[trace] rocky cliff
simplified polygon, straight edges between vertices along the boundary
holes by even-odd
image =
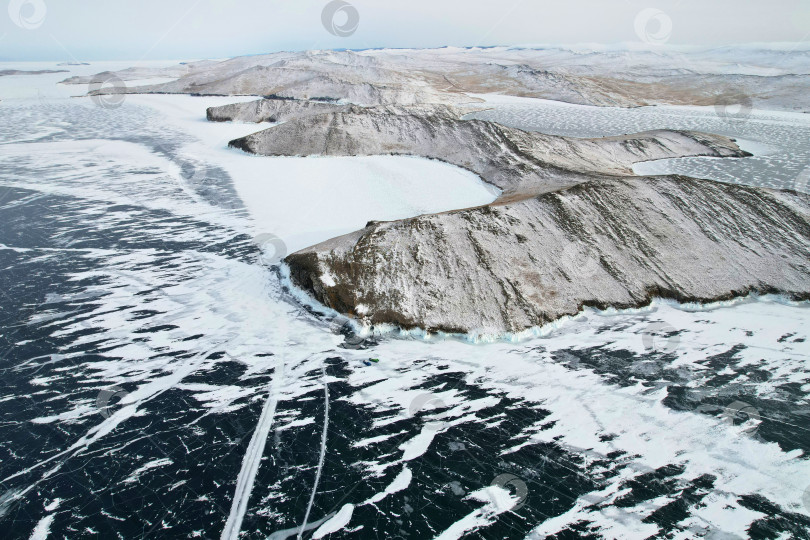
[[[737,157],[746,155],[728,138],[691,132],[661,131],[599,139],[581,139],[550,136],[507,127],[481,120],[463,120],[449,107],[422,107],[388,108],[356,108],[350,111],[299,118],[233,141],[230,145],[255,154],[283,156],[332,155],[338,156],[395,154],[418,156],[441,160],[474,172],[504,192],[500,202],[522,196],[529,196],[571,185],[588,179],[589,174],[632,175],[631,165],[637,161],[683,156]]]
[[[295,100],[291,99],[264,99],[255,101],[231,104],[207,108],[207,117],[209,121],[223,122],[227,121],[260,123],[265,122],[275,123],[298,118],[348,110],[352,106],[346,105],[339,105],[326,102]]]
[[[294,253],[286,258],[292,280],[325,305],[369,323],[452,332],[496,334],[521,331],[578,312],[583,306],[626,307],[645,305],[654,296],[690,301],[714,301],[752,292],[781,292],[800,299],[810,295],[810,199],[804,194],[773,191],[681,177],[633,177],[630,166],[637,161],[691,155],[738,157],[747,155],[726,137],[690,132],[659,131],[598,139],[578,139],[543,135],[476,120],[466,121],[446,111],[428,108],[388,109],[358,109],[299,118],[231,142],[232,146],[261,155],[346,155],[407,154],[439,159],[473,171],[504,192],[490,205],[385,223],[371,222],[365,229]]]
[[[796,299],[810,299],[810,196],[679,177],[602,178],[510,204],[488,206],[385,223],[372,223],[363,230],[309,248],[286,257],[293,281],[328,306],[372,324],[389,323],[402,327],[453,332],[496,334],[519,331],[576,313],[584,306],[625,308],[645,305],[654,297],[700,302],[726,299],[752,292],[782,292]]]

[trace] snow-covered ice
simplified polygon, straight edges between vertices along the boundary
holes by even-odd
[[[756,526],[798,536],[810,526],[810,510],[802,502],[810,480],[807,431],[810,309],[775,297],[748,298],[705,307],[656,302],[648,308],[623,312],[591,310],[511,342],[473,343],[453,337],[393,333],[368,337],[363,349],[334,331],[341,325],[304,308],[262,260],[253,238],[262,231],[283,237],[289,250],[358,228],[371,219],[389,219],[486,202],[495,196],[473,176],[450,166],[413,158],[258,158],[227,148],[227,141],[258,126],[205,123],[204,108],[229,99],[130,95],[120,109],[103,110],[53,84],[68,73],[24,79],[0,78],[0,202],[3,309],[0,313],[3,385],[0,391],[0,520],[16,537],[77,536],[90,527],[101,536],[174,535],[295,537],[302,527],[316,537],[384,530],[388,536],[528,536],[580,533],[606,537],[641,537],[673,530],[676,537],[746,533]],[[801,120],[760,113],[735,134],[773,148],[760,152],[763,160],[788,153],[807,127]],[[519,116],[547,107],[544,118],[563,123],[568,106],[520,102]],[[632,112],[639,128],[669,117],[656,108]],[[525,484],[526,494],[493,483],[507,473]],[[627,111],[597,111],[594,121],[610,123]],[[99,66],[70,66],[72,72],[94,73]],[[568,117],[570,127],[588,117],[578,112]]]

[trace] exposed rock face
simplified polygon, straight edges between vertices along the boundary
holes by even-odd
[[[809,196],[679,177],[632,178],[631,165],[638,161],[688,155],[735,157],[747,155],[726,137],[689,132],[660,131],[598,139],[563,138],[518,130],[483,121],[463,121],[448,111],[429,109],[354,108],[348,111],[298,118],[237,140],[231,145],[262,155],[346,155],[409,154],[438,159],[469,169],[504,192],[492,205],[386,223],[372,223],[363,230],[294,253],[286,258],[294,283],[312,293],[323,304],[371,323],[456,332],[515,333],[579,311],[583,305],[625,307],[644,305],[656,296],[688,301],[713,301],[751,292],[783,292],[799,299],[810,295],[810,200]]]
[[[604,178],[506,205],[494,205],[386,223],[374,223],[360,231],[308,248],[287,257],[293,281],[328,306],[376,324],[384,323],[452,332],[514,333],[577,312],[583,305],[620,308],[644,305],[654,296],[687,301],[715,301],[755,291],[787,293],[797,299],[810,299],[810,199],[808,195],[760,189],[681,177]]]
[[[481,120],[462,120],[446,108],[373,109],[355,109],[346,113],[335,113],[301,118],[231,141],[230,145],[255,154],[285,156],[332,155],[338,156],[395,154],[419,156],[442,160],[474,172],[503,191],[503,200],[533,195],[571,185],[588,179],[587,174],[632,175],[631,165],[639,161],[689,155],[724,157],[748,155],[727,138],[690,132],[658,131],[629,136],[594,139],[563,138],[524,131]]]
[[[418,114],[423,116],[428,114],[439,115],[459,119],[466,114],[483,110],[488,107],[466,104],[450,106],[439,104],[427,104],[416,106],[389,105],[368,107],[313,100],[304,100],[274,97],[253,101],[207,108],[207,117],[209,121],[229,121],[261,123],[266,122],[282,122],[330,113],[365,113],[388,114]]]
[[[223,122],[228,121],[261,123],[262,122],[281,122],[291,119],[300,118],[333,112],[341,112],[349,109],[350,105],[342,105],[313,101],[306,101],[287,99],[263,99],[261,100],[207,108],[207,120],[212,121]]]

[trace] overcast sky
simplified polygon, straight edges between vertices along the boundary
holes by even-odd
[[[414,47],[494,45],[646,42],[676,44],[714,45],[751,42],[795,42],[810,39],[810,0],[495,0],[347,0],[349,7],[333,4],[329,27],[324,25],[322,14],[329,0],[2,0],[8,7],[7,13],[0,12],[0,60],[114,60],[218,58],[274,51],[333,48]]]

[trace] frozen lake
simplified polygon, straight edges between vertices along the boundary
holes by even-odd
[[[437,337],[360,340],[329,315],[301,306],[271,266],[281,253],[360,228],[370,219],[392,219],[488,202],[498,195],[471,174],[445,164],[413,158],[273,158],[250,156],[227,148],[227,141],[263,126],[205,123],[204,109],[233,99],[130,95],[118,109],[101,108],[88,98],[69,98],[87,89],[55,85],[70,74],[110,69],[99,65],[61,68],[74,73],[0,78],[0,372],[0,522],[10,537],[152,537],[257,538],[381,536],[395,538],[647,537],[670,532],[674,539],[710,535],[805,537],[810,527],[809,339],[810,309],[774,298],[750,299],[704,308],[659,302],[646,309],[623,313],[591,311],[538,332],[538,337],[518,343],[475,344]],[[727,122],[710,110],[594,109],[530,100],[507,101],[477,116],[525,128],[580,137],[667,127],[720,132],[750,141],[756,157],[736,160],[674,160],[640,165],[704,177],[784,188],[794,182],[808,162],[809,122],[799,116],[755,112],[746,121]]]

